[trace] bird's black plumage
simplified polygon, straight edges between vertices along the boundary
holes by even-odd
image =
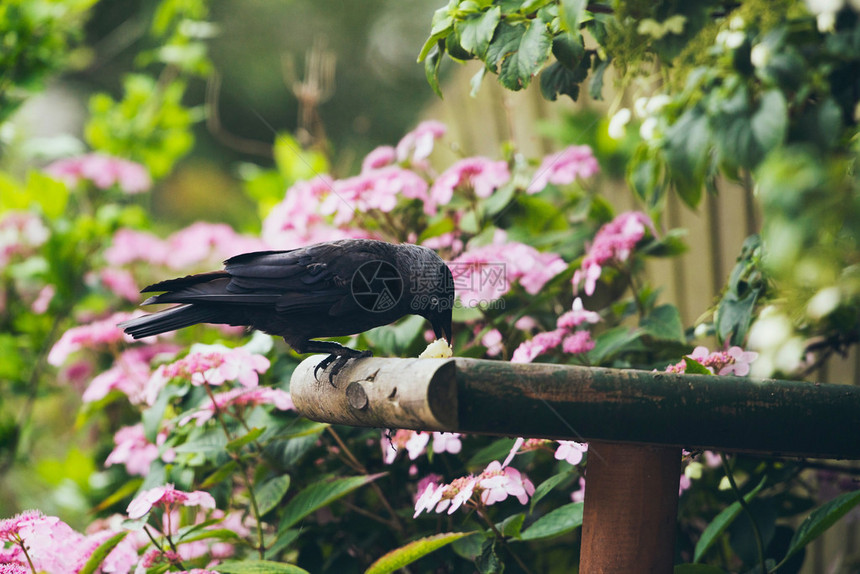
[[[429,320],[437,337],[451,342],[454,289],[451,271],[438,255],[428,248],[407,244],[397,245],[369,239],[345,239],[284,251],[267,251],[242,254],[226,260],[224,269],[160,282],[147,287],[141,292],[163,292],[146,300],[142,304],[178,303],[174,307],[120,323],[126,333],[137,339],[200,323],[215,323],[247,326],[281,337],[298,353],[320,352],[331,354],[321,365],[325,368],[336,359],[335,372],[350,357],[367,356],[371,353],[347,348],[333,342],[313,339],[350,335],[390,323],[407,314],[417,314]]]

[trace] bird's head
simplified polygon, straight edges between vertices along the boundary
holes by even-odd
[[[431,283],[432,287],[428,293],[423,293],[415,300],[422,301],[422,307],[418,314],[429,320],[437,339],[444,338],[450,346],[452,342],[452,318],[454,303],[454,285],[452,273],[446,264],[440,261],[436,280]]]

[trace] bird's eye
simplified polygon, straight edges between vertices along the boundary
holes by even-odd
[[[439,298],[434,295],[435,296],[431,296],[430,302],[432,306],[437,306],[439,302]]]

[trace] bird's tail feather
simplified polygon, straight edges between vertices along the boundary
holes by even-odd
[[[152,336],[200,323],[215,322],[223,322],[218,320],[218,310],[196,305],[187,305],[181,305],[119,323],[119,327],[135,339]]]

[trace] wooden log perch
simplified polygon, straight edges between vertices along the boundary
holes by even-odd
[[[291,377],[291,394],[298,413],[317,421],[368,427],[395,428],[584,441],[594,440],[753,453],[765,455],[860,459],[860,442],[855,434],[860,425],[860,387],[776,380],[753,380],[738,377],[694,375],[543,364],[526,364],[461,358],[443,359],[407,359],[373,358],[350,361],[330,385],[327,373],[322,373],[318,382],[312,372],[323,356],[313,356],[300,363]]]

